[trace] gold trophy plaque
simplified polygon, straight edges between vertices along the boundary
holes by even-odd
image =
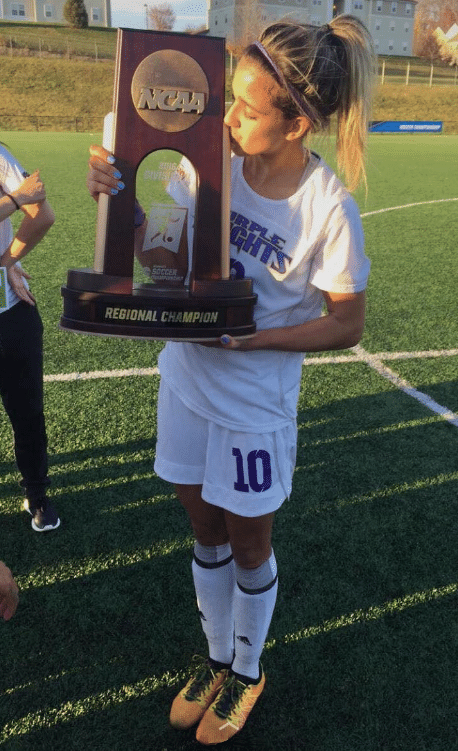
[[[111,336],[202,341],[216,339],[225,333],[240,337],[252,335],[255,331],[253,312],[256,300],[251,279],[231,279],[229,251],[230,159],[229,138],[223,123],[225,108],[225,41],[221,38],[172,33],[118,29],[118,35],[113,111],[105,121],[104,146],[114,154],[125,188],[113,196],[100,195],[99,200],[93,269],[70,269],[62,293],[64,304],[60,325],[63,329],[84,333]],[[137,214],[142,215],[139,205],[145,214],[143,223],[135,228]]]

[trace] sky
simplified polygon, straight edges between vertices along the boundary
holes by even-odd
[[[112,27],[118,27],[140,29],[146,29],[146,5],[152,5],[156,4],[154,0],[150,0],[146,3],[142,0],[111,0]],[[198,26],[206,23],[207,18],[206,11],[206,0],[168,0],[172,6],[177,18],[173,31],[182,31],[188,26]],[[163,0],[157,0],[158,5]]]

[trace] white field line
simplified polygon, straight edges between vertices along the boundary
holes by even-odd
[[[358,344],[354,349],[363,361],[380,375],[409,396],[415,399],[448,422],[458,428],[458,415],[436,402],[426,394],[417,390],[384,364],[379,356],[368,353]]]
[[[433,358],[458,356],[458,349],[451,349],[449,350],[436,350],[416,351],[394,352],[385,352],[377,353],[373,355],[381,360],[397,360],[414,359]],[[303,365],[338,364],[353,362],[366,362],[365,357],[357,353],[357,348],[351,348],[355,354],[347,355],[335,355],[316,357],[305,357]]]
[[[388,380],[395,386],[456,427],[458,427],[458,415],[436,402],[426,394],[417,390],[384,364],[382,360],[396,360],[422,358],[435,358],[453,356],[458,356],[458,349],[384,353],[372,354],[365,351],[361,346],[357,344],[350,355],[341,355],[304,358],[303,366],[318,365],[333,365],[349,363],[362,362],[372,368],[382,377]],[[44,377],[44,381],[50,383],[95,380],[99,379],[150,376],[159,376],[159,371],[158,367],[149,368],[97,371],[48,375]]]
[[[68,382],[82,380],[94,380],[108,378],[121,378],[133,376],[152,376],[159,375],[159,371],[157,367],[151,368],[135,368],[120,370],[92,371],[88,372],[78,372],[57,374],[44,376],[44,382]]]
[[[150,368],[135,368],[114,370],[79,372],[44,375],[44,381],[48,383],[93,380],[108,378],[116,378],[150,376],[159,376],[159,370],[156,366]],[[448,350],[436,350],[396,352],[383,352],[372,355],[381,360],[392,360],[413,359],[458,356],[458,348]],[[351,362],[367,362],[368,353],[361,354],[356,347],[352,349],[355,354],[345,355],[336,355],[317,357],[305,357],[303,365],[313,365],[345,364]]]
[[[438,199],[413,203],[398,206],[390,207],[385,208],[360,214],[362,219],[367,217],[403,209],[440,203],[445,203],[449,202],[458,201],[458,197],[452,197],[454,198]]]

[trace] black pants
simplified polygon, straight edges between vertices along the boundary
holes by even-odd
[[[0,315],[0,394],[13,429],[15,455],[18,468],[22,476],[21,484],[29,500],[34,501],[44,496],[50,483],[48,473],[47,440],[43,407],[43,357],[42,344],[43,326],[37,308],[21,301]]]

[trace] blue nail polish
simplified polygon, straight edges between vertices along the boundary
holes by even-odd
[[[223,344],[229,344],[231,340],[230,336],[228,335],[222,335],[220,339]]]
[[[113,195],[113,196],[118,194],[118,190],[117,190],[113,188],[111,190],[111,195]]]
[[[113,177],[116,179],[120,179],[122,177],[121,173],[117,170],[113,173]]]
[[[107,162],[110,164],[114,164],[115,162],[115,157],[113,155],[109,155],[107,158]]]
[[[120,181],[117,183],[117,187],[121,190],[124,189],[125,185],[122,181]]]

